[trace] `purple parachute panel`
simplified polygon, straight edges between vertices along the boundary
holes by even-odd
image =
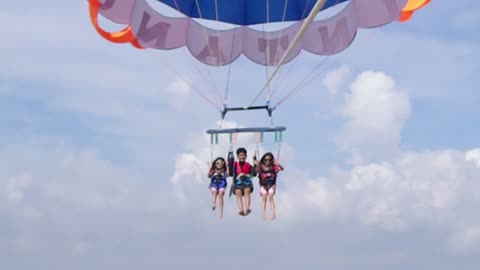
[[[113,22],[121,24],[129,24],[131,21],[131,14],[134,6],[137,0],[99,0],[100,4],[100,14]]]
[[[258,64],[273,66],[277,64],[284,54],[304,21],[299,21],[282,30],[268,32],[256,30],[248,27],[242,26],[227,30],[219,30],[206,27],[189,17],[176,18],[164,16],[155,10],[144,0],[103,0],[100,9],[101,14],[110,20],[121,23],[130,24],[133,32],[139,44],[144,47],[162,50],[172,49],[186,46],[193,56],[204,64],[215,66],[221,66],[231,63],[242,54]],[[341,12],[327,19],[313,22],[300,41],[287,57],[286,62],[290,61],[294,58],[303,50],[320,55],[330,55],[335,54],[345,49],[352,43],[359,28],[369,28],[381,26],[392,22],[398,19],[407,0],[351,0]]]

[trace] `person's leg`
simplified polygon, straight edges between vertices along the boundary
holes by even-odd
[[[243,206],[242,195],[242,190],[238,188],[235,191],[236,198],[238,209],[239,207],[239,213],[240,215],[244,215],[245,214]]]
[[[219,200],[220,214],[220,218],[223,218],[223,212],[224,200],[225,188],[221,188],[218,193]]]
[[[262,218],[265,219],[266,219],[266,207],[267,197],[267,193],[266,189],[262,186],[260,187],[261,205],[261,210]]]
[[[216,206],[216,203],[217,191],[216,187],[213,187],[212,185],[211,190],[211,204],[212,210],[215,210]]]
[[[274,184],[268,191],[268,196],[270,207],[271,212],[272,214],[270,219],[273,220],[276,218],[275,207],[274,197],[275,193],[276,186]]]
[[[245,188],[244,190],[245,202],[245,207],[247,216],[249,214],[250,214],[251,211],[250,206],[250,197],[251,189],[249,188]]]

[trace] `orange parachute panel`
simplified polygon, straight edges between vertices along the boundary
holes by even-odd
[[[89,13],[91,22],[94,27],[99,34],[101,36],[107,40],[111,42],[118,43],[125,43],[129,42],[135,47],[140,49],[143,48],[137,41],[134,35],[131,31],[131,27],[129,25],[120,31],[116,32],[108,32],[104,30],[99,26],[98,19],[99,8],[100,6],[99,0],[89,0]]]
[[[432,0],[408,0],[408,1],[402,11],[399,20],[400,22],[404,22],[409,20],[412,16],[415,11],[421,8],[422,8],[430,2]]]

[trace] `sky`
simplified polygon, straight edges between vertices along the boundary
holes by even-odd
[[[7,269],[193,269],[259,269],[267,267],[271,269],[473,269],[480,261],[480,217],[476,214],[480,206],[480,105],[480,35],[480,8],[471,0],[433,1],[406,23],[394,23],[378,28],[360,30],[354,43],[342,53],[328,57],[303,53],[281,70],[279,78],[273,82],[276,102],[314,69],[313,79],[298,92],[279,106],[274,115],[275,124],[287,127],[279,158],[285,169],[278,178],[276,221],[263,221],[260,215],[260,199],[256,189],[252,197],[252,214],[247,217],[238,216],[234,198],[225,197],[225,217],[221,221],[211,209],[206,171],[212,152],[205,130],[218,127],[220,114],[196,92],[201,91],[212,99],[224,91],[229,67],[215,68],[201,65],[183,49],[169,51],[143,50],[107,42],[98,35],[89,22],[87,1],[46,1],[8,1],[2,4],[0,16],[2,40],[0,54],[0,164],[0,260]],[[265,68],[241,57],[231,65],[228,105],[243,106],[252,99],[265,81]],[[229,113],[223,127],[271,124],[265,112]],[[238,146],[247,146],[250,160],[255,146],[255,135],[239,136]],[[224,136],[213,150],[213,156],[226,156],[229,145]],[[278,153],[272,137],[266,136],[260,151]],[[108,30],[121,28],[101,21]]]

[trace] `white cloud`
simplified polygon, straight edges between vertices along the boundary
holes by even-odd
[[[298,160],[288,159],[281,163],[288,169],[280,174],[277,198],[278,215],[283,224],[296,226],[305,222],[343,224],[349,224],[353,227],[366,226],[388,232],[409,232],[426,227],[433,231],[443,230],[448,232],[442,240],[447,246],[451,235],[455,234],[458,226],[478,222],[478,217],[470,221],[471,211],[480,206],[480,198],[479,194],[480,186],[475,179],[480,178],[480,170],[476,169],[466,157],[470,157],[474,151],[461,152],[452,150],[446,150],[415,152],[402,152],[396,140],[387,140],[386,147],[390,143],[398,147],[396,155],[387,160],[380,158],[378,162],[366,160],[360,164],[355,164],[350,168],[333,168],[327,175],[321,176],[295,167]],[[381,73],[364,73],[371,76],[362,77],[370,83],[369,88],[380,96],[372,97],[373,105],[381,109],[371,112],[356,108],[356,103],[367,108],[370,100],[361,96],[361,89],[357,84],[350,100],[350,112],[359,112],[361,117],[377,120],[382,124],[379,132],[374,128],[373,134],[390,134],[388,129],[394,129],[398,137],[405,118],[409,111],[408,98],[402,93],[398,94],[394,88],[393,80]],[[204,190],[208,181],[204,176],[206,168],[204,161],[209,159],[208,135],[191,135],[187,141],[187,148],[191,151],[178,155],[176,163],[176,170],[171,181],[177,184],[183,183],[180,187],[186,198],[190,198],[193,204],[199,197],[198,190]],[[375,143],[374,138],[367,138],[360,146],[369,146]],[[217,151],[226,155],[228,144],[219,145]],[[381,117],[377,117],[377,113],[390,115],[385,118],[392,120],[393,124]],[[255,139],[251,137],[241,145],[247,145]],[[254,198],[253,208],[254,212],[259,212]],[[227,123],[226,127],[234,127],[236,123]],[[355,113],[351,113],[352,118],[358,117]]]
[[[178,110],[182,110],[180,109],[185,105],[186,101],[186,100],[189,96],[191,92],[191,81],[188,77],[182,76],[184,77],[178,77],[178,76],[167,86],[166,90],[167,92],[170,96],[170,103],[172,107]]]
[[[460,231],[456,232],[450,237],[449,242],[449,246],[452,251],[463,255],[468,254],[474,254],[476,255],[480,253],[480,226],[470,226],[472,227],[467,227],[460,230]]]
[[[339,141],[355,156],[359,157],[351,168],[334,168],[327,174],[323,176],[296,168],[294,164],[302,162],[292,159],[287,159],[284,164],[287,169],[279,178],[277,199],[278,215],[284,225],[290,224],[294,226],[308,222],[332,224],[349,224],[354,228],[365,226],[386,232],[394,233],[399,232],[408,233],[425,227],[432,231],[446,231],[447,233],[441,241],[445,246],[449,245],[450,238],[457,233],[458,226],[471,225],[480,221],[478,218],[471,219],[471,211],[480,206],[480,185],[474,180],[480,178],[480,171],[470,163],[477,160],[477,150],[462,152],[454,150],[444,150],[413,152],[404,152],[400,147],[401,131],[410,114],[409,98],[406,93],[397,89],[392,78],[383,73],[369,71],[359,75],[352,84],[350,92],[346,93],[342,111],[347,118]],[[190,136],[186,147],[192,151],[177,156],[176,173],[172,179],[185,179],[189,186],[181,190],[190,192],[190,196],[194,196],[195,186],[203,188],[208,183],[204,176],[204,168],[192,173],[191,168],[200,168],[203,160],[209,158],[208,136]],[[219,153],[226,153],[229,144],[219,145]],[[250,138],[241,144],[249,145],[254,139]],[[236,123],[229,123],[227,127],[233,127]],[[295,155],[294,150],[286,155]],[[254,204],[254,213],[258,206]]]
[[[474,163],[480,168],[480,149],[473,149],[465,153],[465,159]]]
[[[278,201],[280,217],[295,224],[316,220],[321,223],[332,223],[349,224],[353,227],[364,225],[391,232],[407,232],[426,227],[432,231],[440,230],[448,232],[442,240],[446,246],[450,237],[456,234],[459,226],[479,224],[480,219],[473,214],[480,205],[480,184],[477,180],[480,176],[480,170],[473,167],[463,159],[464,153],[455,151],[429,151],[431,152],[403,153],[390,162],[374,163],[354,166],[350,169],[336,169],[324,177],[313,176],[287,171],[280,179]],[[464,248],[471,248],[470,244]]]
[[[210,160],[220,156],[226,159],[230,146],[228,134],[219,134],[219,143],[214,145],[210,145],[210,135],[206,134],[191,134],[186,136],[185,145],[187,152],[178,154],[175,160],[175,169],[169,181],[174,184],[178,196],[183,199],[189,196],[199,196],[195,195],[198,191],[198,185],[205,186],[205,191],[209,182],[207,175],[208,168],[207,165]],[[246,147],[248,154],[247,160],[252,160],[255,149],[255,134],[245,133],[237,134],[237,140],[234,146],[233,152],[239,147]],[[237,123],[232,121],[223,121],[222,123],[218,122],[216,124],[217,127],[221,125],[223,129],[239,127]],[[260,148],[261,153],[263,153],[263,148]]]
[[[479,58],[479,46],[473,42],[468,42],[463,38],[459,37],[451,38],[447,35],[436,34],[432,36],[423,29],[423,34],[415,33],[404,30],[413,24],[416,18],[405,24],[397,24],[377,29],[368,29],[368,35],[359,35],[356,39],[357,46],[354,51],[347,50],[348,56],[345,61],[356,69],[379,69],[390,74],[395,74],[395,77],[408,92],[411,97],[427,99],[438,101],[444,99],[450,100],[461,99],[475,90],[474,84],[469,83],[463,84],[458,82],[477,82],[478,63],[473,60]],[[436,25],[437,20],[431,24]]]
[[[333,168],[328,174],[323,176],[296,168],[292,160],[286,160],[283,164],[288,169],[280,174],[278,185],[278,192],[276,197],[278,216],[285,231],[305,223],[322,224],[348,224],[352,231],[365,226],[383,232],[408,234],[422,228],[432,231],[445,231],[444,237],[438,240],[447,248],[461,246],[462,252],[472,252],[478,243],[472,240],[464,245],[466,236],[458,233],[458,228],[464,226],[473,226],[480,222],[480,218],[471,215],[480,205],[480,184],[476,180],[480,178],[480,170],[464,157],[473,151],[462,152],[451,150],[417,152],[400,152],[389,160],[380,162],[366,162],[347,168]],[[199,200],[207,205],[207,189],[208,179],[204,176],[206,168],[204,162],[208,158],[209,148],[205,146],[208,138],[204,135],[196,139],[196,148],[188,148],[193,151],[178,155],[176,163],[176,171],[171,179],[183,194],[181,198],[189,200],[191,205],[198,204]],[[259,213],[258,199],[254,195],[252,205],[253,213]],[[476,239],[474,233],[467,233],[467,239]],[[226,154],[228,145],[224,145],[220,152]],[[236,206],[227,199],[228,209]]]
[[[187,197],[185,190],[194,185],[200,184],[206,186],[207,180],[207,169],[208,169],[206,160],[198,157],[191,153],[183,153],[178,156],[175,161],[175,168],[174,173],[170,180],[175,186],[175,190],[178,197],[185,200]]]
[[[53,144],[47,147],[36,145],[37,149],[15,145],[4,149],[0,159],[2,161],[0,185],[5,192],[0,194],[0,201],[5,200],[10,203],[6,209],[19,216],[30,218],[45,216],[52,208],[64,209],[69,208],[84,211],[98,211],[102,212],[117,211],[130,211],[134,209],[142,209],[142,211],[163,211],[161,206],[163,199],[154,194],[159,191],[157,185],[146,189],[139,179],[143,179],[126,168],[118,167],[111,162],[100,158],[96,154],[87,151],[79,153]],[[16,164],[6,156],[11,152],[15,152],[15,160],[21,162]],[[63,212],[53,214],[53,218],[61,218]],[[140,192],[144,196],[137,197]],[[48,147],[53,147],[52,151]]]
[[[20,175],[22,176],[14,177],[10,178],[7,182],[6,188],[5,189],[7,200],[10,202],[18,202],[22,200],[24,196],[24,189],[28,188],[30,180],[30,177],[27,175]]]
[[[75,254],[84,254],[88,252],[90,248],[90,244],[84,241],[77,241],[73,244],[72,248],[72,252]]]
[[[335,95],[339,92],[344,85],[347,80],[348,76],[351,74],[351,70],[348,66],[344,65],[339,68],[329,71],[325,76],[322,82],[323,84],[327,89],[330,95],[334,96]]]
[[[353,153],[354,162],[358,162],[391,156],[397,151],[400,143],[400,132],[410,115],[410,107],[409,98],[406,93],[396,89],[395,83],[392,78],[381,72],[366,71],[360,74],[351,85],[351,90],[345,96],[345,103],[342,108],[343,115],[347,118],[347,122],[337,139],[337,141],[341,148],[349,151]]]

